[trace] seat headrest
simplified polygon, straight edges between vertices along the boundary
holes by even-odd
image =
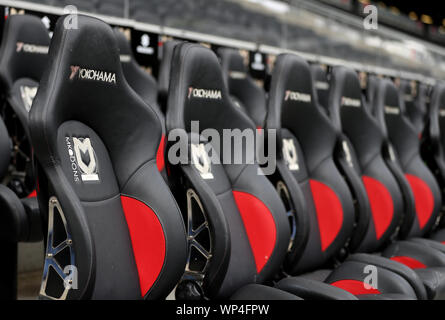
[[[160,117],[164,117],[161,112],[157,103],[157,87],[156,80],[147,72],[143,70],[136,61],[133,54],[130,44],[124,33],[117,28],[114,29],[114,30],[120,52],[120,58],[122,65],[123,71],[127,81],[134,91],[139,94],[144,101],[154,108]]]
[[[415,97],[413,93],[412,87],[410,82],[406,80],[400,80],[399,92],[400,92],[401,97],[402,101],[409,102],[410,102],[414,101]]]
[[[321,66],[317,64],[313,64],[312,66],[311,64],[311,69],[313,77],[315,89],[317,93],[317,98],[320,105],[325,108],[329,108],[328,107],[329,83],[327,75],[327,73]]]
[[[228,77],[237,78],[245,78],[247,73],[247,69],[244,63],[244,59],[238,51],[234,49],[224,48],[218,49],[218,53],[221,59],[221,65],[224,73],[226,73]]]
[[[156,114],[133,90],[128,84],[123,74],[115,34],[109,25],[99,19],[78,14],[78,29],[68,29],[64,27],[64,16],[58,19],[49,51],[49,65],[44,74],[30,114],[30,128],[32,141],[39,159],[43,165],[50,163],[58,156],[56,150],[58,129],[62,123],[71,120],[78,121],[88,126],[98,134],[109,149],[119,182],[125,181],[135,166],[155,158],[162,131],[160,121]],[[132,144],[122,143],[128,139],[132,140]],[[153,139],[141,139],[137,137],[153,137]]]
[[[400,103],[400,99],[399,92],[394,84],[391,80],[387,79],[381,79],[378,83],[377,91],[375,96],[374,107],[374,114],[381,127],[387,135],[387,131],[385,119],[385,115],[396,116],[403,114],[402,107]]]
[[[114,28],[115,35],[117,40],[118,48],[119,46],[121,62],[124,63],[128,62],[134,59],[134,57],[131,48],[130,43],[127,39],[124,33],[117,28]]]
[[[445,116],[445,82],[442,82],[438,81],[433,88],[431,93],[430,112],[431,123],[433,124],[437,122],[438,117],[442,117]]]
[[[185,129],[189,133],[191,129],[191,121],[199,121],[199,127],[201,131],[207,128],[213,128],[217,130],[236,128],[243,129],[249,127],[254,129],[254,124],[233,104],[231,100],[224,82],[222,70],[217,57],[214,52],[200,45],[187,43],[183,43],[176,46],[173,54],[170,87],[168,100],[167,117],[167,126],[168,130],[179,128]]]
[[[342,66],[338,66],[333,69],[330,82],[329,105],[329,109],[331,117],[335,125],[339,128],[341,128],[340,112],[342,107],[351,108],[360,108],[364,107],[360,83],[357,73],[353,70]]]
[[[170,40],[163,44],[162,51],[162,58],[159,70],[158,83],[158,93],[161,99],[165,101],[167,97],[169,88],[170,80],[171,66],[174,48],[178,44],[182,41]]]
[[[269,99],[269,108],[268,112],[267,127],[270,129],[277,129],[283,127],[293,127],[293,119],[298,113],[297,109],[302,105],[317,108],[317,102],[315,98],[315,90],[313,86],[311,70],[309,64],[301,57],[291,54],[282,54],[277,57],[273,73],[279,76],[273,77]]]
[[[225,48],[218,50],[221,60],[221,64],[225,80],[231,96],[234,97],[241,107],[253,121],[258,128],[263,128],[267,112],[266,98],[264,89],[257,85],[248,72],[242,56],[239,51],[232,49]]]
[[[21,78],[29,78],[38,82],[46,66],[48,57],[47,56],[50,39],[48,32],[44,25],[38,17],[29,15],[13,15],[7,18],[4,28],[2,43],[0,49],[0,80],[5,90],[9,90],[15,81]]]

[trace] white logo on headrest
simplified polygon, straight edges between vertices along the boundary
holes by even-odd
[[[72,139],[73,143],[71,143],[70,137],[66,137],[66,142],[74,180],[76,182],[80,182],[80,178],[84,182],[99,181],[99,177],[98,172],[96,155],[94,150],[91,144],[90,138],[79,138],[73,137]],[[82,155],[86,155],[83,158]]]
[[[286,162],[290,171],[295,171],[299,170],[299,167],[297,153],[296,148],[292,139],[283,139],[282,142],[283,142],[282,149],[283,155]]]
[[[285,96],[284,100],[286,101],[290,100],[295,101],[299,101],[309,103],[311,102],[311,96],[310,94],[302,93],[288,90],[286,91],[285,92]]]
[[[208,179],[213,179],[214,177],[212,173],[211,172],[211,166],[209,157],[206,150],[205,149],[205,145],[203,144],[191,144],[191,152],[192,162],[197,170],[198,170],[202,178],[207,180]]]
[[[116,74],[112,72],[109,72],[91,69],[82,68],[78,66],[70,66],[71,72],[69,79],[72,80],[78,75],[78,79],[84,80],[84,79],[104,82],[117,84],[116,83]]]
[[[47,46],[43,46],[25,43],[23,42],[17,42],[16,45],[16,52],[36,53],[39,54],[47,54],[49,50],[49,47]]]
[[[444,109],[440,109],[439,112],[439,116],[444,117],[445,117],[445,110]]]
[[[396,115],[400,113],[400,111],[398,107],[386,106],[384,107],[385,113],[390,114],[396,114]]]
[[[36,86],[31,87],[29,86],[21,86],[20,89],[20,91],[23,103],[27,112],[29,112],[31,108],[34,98],[37,92],[38,87]]]
[[[360,107],[361,105],[361,101],[359,99],[355,99],[346,97],[343,96],[341,100],[341,106],[356,107]]]
[[[222,99],[222,95],[221,90],[205,89],[201,89],[190,87],[189,88],[188,95],[188,99],[192,98],[190,97],[197,98],[211,99],[215,99],[217,100]]]

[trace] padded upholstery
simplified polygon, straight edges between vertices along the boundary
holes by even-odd
[[[162,58],[159,69],[158,82],[158,99],[162,110],[166,115],[167,101],[170,83],[171,65],[173,53],[175,46],[181,41],[172,40],[163,43],[162,50]]]
[[[237,50],[226,48],[217,50],[220,57],[225,81],[230,93],[240,105],[241,109],[245,111],[255,124],[257,128],[263,128],[265,124],[266,112],[266,98],[264,90],[257,85],[249,74],[243,58]]]
[[[416,87],[417,92],[413,92],[410,82],[405,80],[401,80],[399,89],[400,99],[400,103],[404,105],[406,116],[414,127],[416,132],[420,138],[422,133],[424,129],[427,113],[426,100],[426,89],[425,85],[418,84]]]
[[[287,158],[285,167],[289,174],[288,178],[282,173],[286,171],[277,166],[288,187],[297,181],[303,194],[306,205],[306,210],[297,211],[300,221],[308,223],[308,240],[300,259],[288,265],[290,274],[297,274],[313,270],[325,264],[337,254],[351,236],[355,215],[351,194],[334,161],[334,151],[336,147],[338,131],[333,127],[325,114],[321,112],[314,99],[315,89],[312,85],[310,67],[303,59],[291,54],[284,54],[277,57],[272,77],[267,122],[267,129],[277,129],[277,150],[285,150],[285,145],[291,144],[295,155],[291,164]],[[278,163],[283,156],[279,154]]]
[[[4,123],[2,119],[0,117],[0,172],[0,178],[3,178],[7,172],[10,160],[11,150],[11,142],[9,138],[8,132]]]
[[[289,143],[287,139],[292,139],[296,155],[289,158],[298,159],[297,164],[287,157],[286,168],[294,180],[287,178],[286,185],[293,185],[297,180],[305,196],[306,210],[300,213],[309,215],[309,240],[300,259],[286,271],[296,274],[306,270],[313,270],[328,262],[327,259],[334,258],[350,236],[356,212],[352,204],[352,195],[337,167],[335,150],[338,138],[344,139],[337,129],[313,99],[315,93],[312,85],[309,65],[299,57],[289,54],[278,55],[272,79],[267,123],[269,129],[278,129],[278,148]],[[425,290],[418,276],[412,271],[400,275],[386,268],[386,264],[394,265],[396,270],[399,264],[383,258],[384,262],[377,265],[378,272],[384,274],[382,280],[384,284],[379,286],[380,291],[365,289],[363,283],[365,281],[364,266],[372,264],[375,259],[370,255],[368,263],[357,261],[349,261],[341,264],[327,277],[326,282],[358,296],[374,294],[399,294],[413,298],[423,298],[422,293],[415,291],[412,284],[417,284],[420,290]],[[276,283],[279,288],[286,288],[304,298],[317,293],[310,293],[310,286],[304,283],[313,281],[304,276],[297,278],[286,278]],[[330,245],[333,251],[327,251],[331,248],[324,245],[327,239],[332,239],[332,228],[336,222],[336,215],[342,217],[341,227]],[[323,284],[318,284],[321,296],[333,298],[328,291],[322,290]],[[347,167],[352,163],[358,168],[357,160],[351,152]],[[360,171],[353,169],[349,174],[356,175]],[[277,166],[279,173],[286,171]],[[357,213],[363,214],[362,210]],[[326,226],[328,223],[331,230]],[[326,257],[329,252],[331,256]]]
[[[328,108],[329,88],[330,84],[328,79],[327,74],[320,65],[314,64],[311,65],[311,69],[313,80],[317,95],[316,95],[318,103],[323,107],[323,109],[329,112]]]
[[[0,84],[14,112],[18,117],[27,134],[28,132],[27,123],[29,110],[41,76],[47,64],[47,53],[50,41],[48,32],[44,25],[38,17],[30,15],[12,15],[7,19],[4,27],[2,44],[0,50]]]
[[[366,190],[372,215],[365,237],[358,251],[372,252],[381,248],[395,232],[400,223],[404,209],[404,202],[397,182],[387,165],[382,152],[385,144],[385,137],[377,123],[367,110],[362,97],[358,76],[354,71],[343,67],[335,67],[331,75],[331,87],[329,99],[329,108],[332,121],[349,139],[357,156],[358,163],[356,169],[362,180]]]
[[[379,85],[379,89],[376,96],[375,107],[375,111],[376,117],[380,124],[385,130],[394,147],[404,174],[409,183],[414,196],[416,213],[415,219],[408,236],[420,236],[428,234],[434,226],[440,210],[441,204],[441,193],[438,185],[432,173],[425,164],[420,156],[420,142],[415,127],[411,124],[407,118],[403,103],[401,104],[398,92],[394,84],[388,80],[382,80]]]
[[[217,131],[222,139],[224,129],[256,130],[252,121],[238,108],[234,106],[224,82],[222,70],[217,57],[212,51],[199,45],[183,43],[176,46],[173,54],[167,113],[167,128],[169,132],[182,132],[184,136],[189,137],[187,149],[201,146],[214,148],[211,155],[221,162],[210,161],[205,171],[195,161],[185,161],[173,167],[178,173],[186,176],[187,183],[197,192],[205,210],[213,235],[217,242],[228,236],[230,248],[216,266],[225,265],[219,271],[220,277],[210,283],[207,272],[204,276],[204,289],[207,296],[222,298],[228,298],[245,285],[256,283],[260,284],[268,280],[279,271],[289,243],[290,231],[285,209],[273,187],[264,176],[258,174],[259,166],[255,163],[253,153],[246,152],[246,145],[243,141],[242,150],[218,142],[205,132],[212,128]],[[228,150],[233,154],[242,155],[242,162],[235,165],[233,161],[222,161],[227,155]],[[192,121],[199,121],[199,130],[192,130]],[[228,247],[223,245],[219,249],[214,247],[214,254],[221,256],[220,250]],[[174,149],[175,141],[169,141],[171,145],[169,152]],[[210,267],[214,268],[216,262],[211,258]],[[182,195],[178,191],[177,198]]]
[[[157,84],[155,79],[148,73],[142,70],[135,60],[134,56],[131,49],[130,44],[123,33],[117,29],[115,29],[115,34],[118,42],[123,72],[128,83],[131,87],[144,101],[147,104],[155,111],[162,124],[162,135],[159,147],[157,153],[157,161],[158,169],[163,173],[165,166],[165,161],[164,157],[165,149],[165,120],[164,115],[161,111],[157,101]]]
[[[30,131],[37,161],[40,207],[45,214],[49,209],[49,199],[54,196],[60,204],[61,214],[66,220],[66,228],[72,239],[71,249],[74,254],[78,275],[78,290],[69,290],[67,299],[132,299],[165,297],[173,288],[182,275],[186,260],[186,246],[185,229],[178,206],[156,167],[156,153],[162,133],[161,123],[155,112],[130,88],[123,75],[116,38],[110,26],[95,18],[78,15],[78,29],[65,29],[62,16],[56,26],[49,53],[50,65],[41,80],[40,87],[30,114]],[[46,293],[57,284],[50,279]]]

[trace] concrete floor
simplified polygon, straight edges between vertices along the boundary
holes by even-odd
[[[19,243],[18,260],[18,300],[32,300],[37,298],[40,287],[43,263],[43,245],[42,241],[37,243]]]

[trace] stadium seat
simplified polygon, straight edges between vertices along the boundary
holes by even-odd
[[[152,299],[165,297],[172,291],[184,270],[187,251],[185,229],[178,206],[156,167],[156,153],[162,133],[161,123],[155,112],[128,85],[123,74],[116,37],[110,26],[95,18],[78,15],[78,29],[65,29],[62,16],[56,25],[49,53],[50,64],[42,78],[30,115],[30,131],[36,159],[39,204],[47,225],[46,249],[40,299]]]
[[[395,144],[395,151],[388,155],[384,153],[385,147],[388,143],[385,133],[368,111],[363,100],[358,76],[354,71],[343,67],[335,67],[331,75],[331,90],[329,100],[330,115],[333,122],[349,138],[357,156],[358,163],[352,164],[360,175],[366,190],[369,199],[372,216],[368,230],[360,250],[372,251],[383,250],[382,255],[404,264],[414,269],[428,269],[418,272],[426,287],[430,298],[443,298],[442,286],[445,282],[443,266],[445,255],[433,248],[442,245],[438,243],[428,245],[427,239],[416,239],[416,244],[409,241],[400,241],[394,242],[397,238],[408,239],[425,236],[431,229],[436,219],[441,201],[439,190],[433,177],[421,160],[419,154],[419,141],[412,126],[408,122],[391,123],[392,128],[396,127],[399,132],[405,129],[404,136],[405,141],[409,141],[410,135],[414,135],[414,142],[411,138],[409,154],[400,154],[399,150]],[[380,109],[378,102],[381,94],[377,93],[374,107],[376,111]],[[430,277],[443,277],[435,285],[431,284]],[[394,176],[395,170],[402,173],[398,179]],[[404,182],[407,187],[403,190],[400,186],[399,181]]]
[[[147,72],[142,69],[136,62],[130,46],[129,42],[123,33],[117,29],[114,29],[120,51],[120,57],[124,74],[125,77],[128,83],[132,88],[144,101],[147,104],[155,111],[162,125],[162,134],[161,139],[157,153],[157,165],[159,170],[166,179],[164,154],[165,152],[165,120],[164,115],[161,111],[157,101],[157,84],[155,79]]]
[[[0,52],[0,80],[1,90],[6,100],[3,111],[4,120],[13,143],[14,152],[12,159],[16,172],[25,172],[25,179],[20,175],[12,176],[8,185],[20,197],[28,196],[34,189],[35,184],[32,172],[31,149],[29,143],[28,120],[28,113],[31,107],[34,96],[37,90],[39,80],[47,62],[47,53],[50,40],[47,30],[38,17],[29,15],[13,15],[6,20]]]
[[[296,262],[287,264],[286,271],[294,275],[301,275],[296,279],[315,279],[343,289],[362,299],[379,299],[388,298],[395,294],[399,300],[401,295],[409,298],[426,299],[426,291],[419,277],[414,271],[403,265],[377,255],[361,253],[347,255],[350,252],[372,252],[378,245],[367,239],[366,235],[372,227],[366,205],[366,196],[364,205],[354,206],[354,201],[366,190],[349,187],[356,185],[360,187],[358,172],[351,164],[356,161],[352,148],[346,147],[341,143],[344,153],[337,153],[338,141],[343,136],[317,104],[309,65],[303,59],[291,54],[281,54],[277,59],[272,77],[267,122],[267,129],[277,129],[277,150],[284,150],[278,161],[283,161],[285,166],[276,165],[283,183],[287,186],[298,184],[305,195],[307,211],[296,214],[307,214],[309,223],[309,238],[303,254]],[[365,276],[362,269],[367,265],[372,265],[377,268],[379,276],[378,288],[364,286]],[[287,287],[295,278],[282,279],[277,285],[280,288]],[[348,163],[351,170],[341,172],[338,168],[346,169],[347,165],[337,166],[342,160]],[[319,268],[334,267],[334,270],[319,270]],[[349,177],[349,186],[343,176]],[[351,190],[357,192],[352,195]]]
[[[257,174],[259,169],[252,153],[242,152],[243,160],[241,164],[222,164],[224,152],[218,142],[205,135],[206,129],[214,128],[222,136],[222,129],[246,129],[255,132],[255,125],[232,102],[224,83],[222,71],[216,56],[211,50],[195,44],[183,43],[176,46],[173,54],[167,113],[167,128],[169,135],[174,133],[183,140],[169,141],[168,151],[173,181],[173,191],[188,221],[188,234],[193,240],[189,245],[189,262],[183,282],[178,285],[177,297],[199,298],[268,299],[297,299],[297,297],[277,289],[262,285],[271,280],[278,271],[286,253],[290,232],[285,210],[273,187],[264,176]],[[174,162],[170,155],[175,153],[177,143],[186,150],[186,156],[191,155],[191,161]],[[213,159],[219,158],[221,162],[211,161],[204,148],[214,148]],[[192,130],[193,121],[199,121],[199,131]],[[178,289],[187,287],[185,279],[189,279],[188,286],[195,286],[195,290]]]
[[[405,110],[405,114],[406,116],[414,127],[417,134],[420,140],[424,128],[427,115],[426,96],[426,87],[423,85],[416,84],[414,93],[412,86],[410,82],[405,80],[401,80],[399,89],[400,99],[400,104],[405,105],[401,108]]]
[[[266,96],[264,90],[257,85],[249,74],[243,58],[239,52],[233,49],[224,48],[217,51],[220,58],[225,80],[230,94],[235,100],[235,104],[237,105],[246,113],[259,129],[264,128],[266,115]]]
[[[169,89],[171,68],[171,62],[175,46],[180,43],[180,41],[174,40],[170,40],[163,43],[162,48],[162,58],[159,69],[158,84],[158,101],[160,106],[163,113],[166,114],[167,110],[167,102]]]
[[[314,64],[312,66],[311,64],[311,69],[313,77],[314,85],[316,90],[318,103],[324,108],[324,110],[328,111],[328,103],[329,87],[329,83],[327,75],[327,73],[320,65]]]

